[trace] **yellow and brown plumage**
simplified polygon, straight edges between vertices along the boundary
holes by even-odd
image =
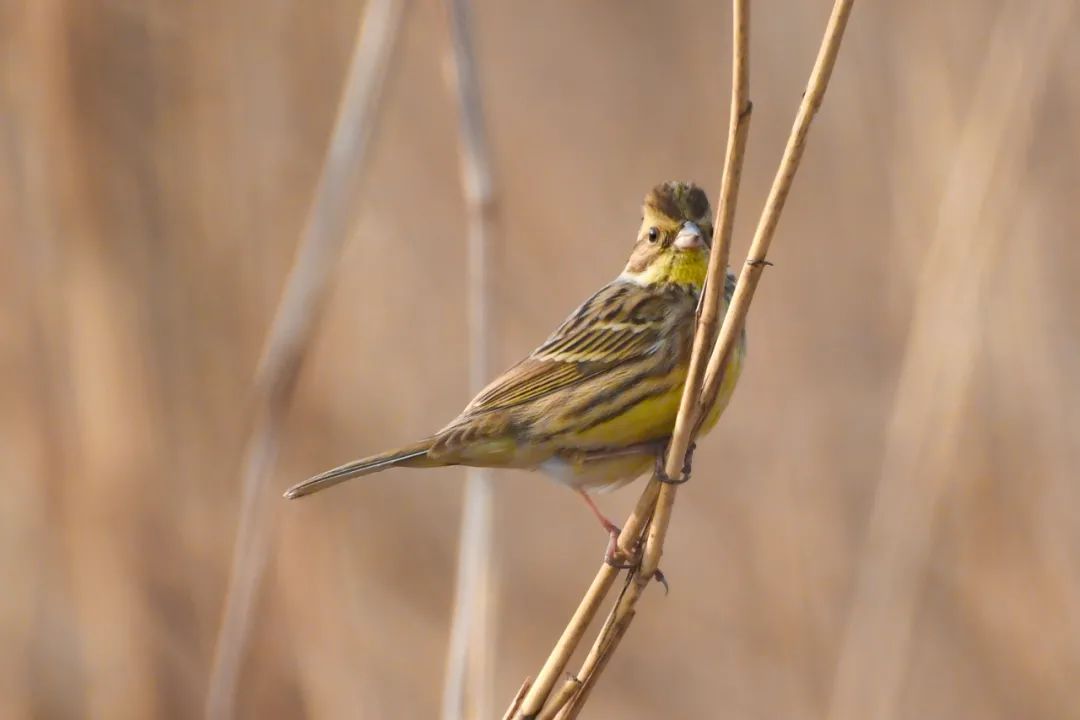
[[[298,498],[342,481],[393,467],[470,466],[539,469],[583,493],[621,486],[648,471],[672,432],[689,363],[698,299],[706,276],[713,223],[706,194],[693,184],[670,182],[655,187],[645,198],[641,230],[625,270],[576,309],[542,345],[491,383],[453,421],[432,436],[411,445],[343,465],[290,488],[285,496]],[[741,369],[744,346],[742,341],[728,368],[717,402],[702,430],[710,429],[728,401]],[[730,299],[735,279],[728,274],[725,292]],[[598,514],[608,530],[612,525]]]

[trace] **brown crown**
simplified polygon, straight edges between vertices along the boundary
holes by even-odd
[[[666,217],[676,220],[699,220],[706,217],[709,213],[709,203],[706,193],[699,187],[692,183],[678,182],[666,182],[655,187],[646,195],[644,202],[645,206]]]

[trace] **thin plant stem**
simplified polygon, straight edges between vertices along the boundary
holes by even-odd
[[[824,36],[790,135],[729,308],[726,313],[703,377],[689,374],[665,464],[665,472],[672,477],[680,475],[699,418],[704,417],[720,386],[727,360],[743,330],[747,313],[784,205],[803,154],[810,125],[821,104],[854,0],[836,0]],[[589,675],[599,674],[634,616],[636,603],[658,566],[675,496],[674,485],[660,484],[655,476],[644,493],[635,514],[642,509],[642,502],[650,495],[657,497],[639,569],[632,574],[632,581],[619,599],[610,622],[596,641],[595,663]],[[535,683],[522,707],[521,716],[528,718],[539,713],[552,687],[538,689]],[[719,294],[723,290],[724,270],[718,260],[711,262],[706,291]],[[584,688],[563,712],[563,717],[574,718],[580,710],[594,681],[579,675]],[[700,342],[705,320],[719,321],[719,315],[706,319],[706,299],[695,337],[694,354],[704,353],[706,347]],[[564,667],[570,653],[558,646],[543,669],[562,661]],[[736,38],[734,53],[738,55],[739,35],[748,35],[748,23],[739,18],[734,23]],[[569,626],[562,637],[580,637],[584,630]],[[600,600],[586,596],[581,607],[597,607]],[[746,106],[733,102],[740,119]],[[620,540],[638,538],[637,534],[628,535],[626,526]],[[739,92],[740,83],[737,77],[732,89],[733,97]],[[596,578],[606,577],[608,573],[603,567]],[[716,225],[723,234],[723,218]],[[726,177],[725,186],[730,187],[730,179]],[[725,251],[719,246],[717,255]]]
[[[490,471],[471,467],[466,473],[457,578],[442,700],[442,720],[490,717],[493,692],[494,609],[493,604],[493,513],[494,489]],[[480,392],[490,373],[491,321],[490,242],[496,231],[496,211],[493,176],[483,119],[483,107],[471,34],[471,12],[468,0],[445,0],[450,35],[453,86],[459,118],[461,173],[468,220],[468,284],[469,380],[473,391]]]
[[[225,720],[234,717],[238,683],[253,624],[253,609],[269,555],[272,517],[264,491],[271,478],[280,445],[283,421],[298,377],[347,234],[349,204],[363,174],[386,77],[406,4],[405,0],[372,0],[364,11],[330,142],[304,231],[257,368],[254,385],[254,411],[243,461],[240,514],[221,624],[217,636],[205,709],[208,720]]]
[[[505,712],[502,720],[513,720],[517,715],[517,713],[526,694],[531,686],[532,679],[527,677],[524,681]]]
[[[699,418],[703,417],[715,398],[702,392],[707,348],[712,346],[720,323],[727,310],[723,291],[733,235],[735,213],[752,111],[749,93],[749,55],[750,15],[749,0],[735,0],[732,4],[732,71],[728,137],[721,191],[714,224],[715,236],[706,289],[703,298],[687,382],[665,464],[665,473],[672,478],[682,473],[687,451],[699,427]],[[634,605],[658,567],[663,538],[666,533],[675,496],[675,485],[666,484],[658,488],[656,511],[650,524],[641,568],[619,599],[606,626],[600,633],[586,658],[578,677],[582,680],[582,690],[571,702],[561,717],[565,719],[576,717],[612,653],[619,644],[635,614]]]
[[[1024,164],[1034,123],[1032,108],[1038,106],[1055,57],[1068,41],[1074,4],[1050,3],[1028,7],[1003,7],[996,18],[969,108],[952,144],[949,170],[931,242],[924,255],[894,403],[885,442],[885,450],[839,652],[826,717],[833,720],[873,717],[888,720],[902,715],[900,699],[911,658],[915,624],[933,556],[940,505],[957,478],[957,439],[962,434],[980,359],[985,355],[989,322],[984,310],[997,292],[994,270],[1014,236],[1005,231],[1018,203],[1017,187],[1025,187]],[[942,159],[927,147],[925,162],[931,166]]]
[[[730,114],[728,146],[720,201],[714,226],[716,234],[691,359],[691,364],[679,417],[693,410],[693,404],[687,401],[697,397],[703,375],[702,359],[716,334],[716,325],[722,303],[737,194],[750,118],[748,56],[748,0],[736,0],[733,4],[733,27],[732,110]],[[523,706],[522,716],[540,712],[557,677],[561,673],[619,572],[605,563],[600,569],[594,581],[537,677]],[[654,479],[646,487],[620,535],[619,544],[625,551],[639,542],[642,530],[651,515],[660,491],[660,484]],[[691,438],[686,434],[680,442],[683,458]],[[679,452],[673,437],[672,450]],[[599,659],[591,652],[590,657],[594,662]],[[682,460],[675,472],[681,472]]]

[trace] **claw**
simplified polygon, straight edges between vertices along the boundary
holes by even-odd
[[[611,534],[604,558],[605,563],[618,570],[634,570],[640,566],[641,559],[639,553],[625,553],[618,545],[619,530],[615,529]],[[670,587],[663,572],[658,567],[654,572],[651,579],[662,585],[666,596],[670,591]]]
[[[609,530],[609,541],[605,551],[604,560],[606,564],[616,569],[631,569],[637,567],[639,559],[632,555],[626,553],[618,546],[618,541],[621,531],[618,527],[614,527]]]
[[[684,478],[689,479],[691,472],[692,465],[694,454],[696,450],[696,442],[691,442],[687,449],[682,472]]]
[[[669,595],[670,588],[668,583],[666,577],[662,571],[658,568],[654,573],[652,579],[661,584],[664,588],[665,596]]]
[[[692,444],[688,449],[681,476],[678,478],[672,478],[666,473],[665,466],[665,453],[658,453],[654,470],[655,477],[659,482],[674,485],[678,485],[687,482],[690,478],[690,472],[689,472],[694,445]]]
[[[629,554],[620,547],[618,541],[621,534],[621,529],[599,511],[592,499],[584,491],[579,491],[579,493],[597,518],[601,525],[608,533],[609,539],[604,556],[604,562],[615,569],[622,570],[632,570],[640,567],[640,547],[636,546]],[[669,587],[665,576],[658,568],[651,577],[663,585],[665,589],[665,594],[669,593]]]

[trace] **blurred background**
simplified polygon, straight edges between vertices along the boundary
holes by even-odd
[[[1080,9],[1073,0],[915,2],[858,3],[751,314],[749,362],[725,418],[698,450],[694,482],[681,492],[663,564],[673,592],[650,592],[586,710],[586,717],[857,718],[868,691],[879,718],[1080,718],[1080,256]],[[201,715],[240,507],[241,454],[251,421],[253,373],[314,192],[363,3],[356,0],[179,2],[102,0],[0,1],[0,587],[0,718],[187,718]],[[634,238],[642,195],[663,179],[693,179],[718,192],[728,117],[730,6],[715,2],[477,2],[474,30],[503,226],[494,241],[496,365],[505,367],[530,350],[580,301],[620,270]],[[455,104],[446,81],[447,24],[439,3],[413,3],[405,17],[349,239],[293,398],[268,496],[318,470],[419,437],[444,424],[467,400],[465,213],[460,191]],[[417,718],[437,716],[453,591],[463,472],[392,472],[296,503],[271,502],[272,540],[239,689],[240,718]],[[607,542],[577,498],[537,475],[498,475],[495,705],[501,711],[526,675],[535,673],[591,579]],[[733,258],[743,257],[813,60],[831,2],[753,1],[751,93],[755,106]],[[631,488],[599,499],[612,516],[625,516],[638,494]]]

